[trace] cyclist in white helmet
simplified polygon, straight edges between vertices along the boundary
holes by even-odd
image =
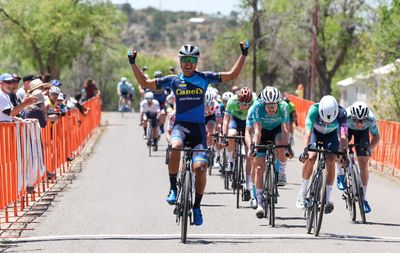
[[[378,145],[380,138],[375,116],[364,102],[358,101],[346,109],[348,126],[348,141],[350,141],[354,138],[354,143],[359,144],[369,144],[369,150],[361,147],[356,147],[357,158],[360,168],[361,179],[364,196],[363,204],[365,213],[372,212],[366,197],[367,189],[369,177],[368,162],[374,148]],[[338,189],[343,191],[346,187],[344,172],[343,168],[340,164],[336,163],[337,173],[338,171],[337,184]],[[372,136],[372,140],[370,140],[370,132]]]
[[[145,99],[140,103],[140,126],[143,126],[144,134],[143,138],[146,138],[146,135],[148,123],[149,119],[151,119],[153,132],[152,133],[152,140],[147,140],[148,144],[152,144],[154,152],[155,150],[156,152],[158,147],[157,145],[159,137],[159,133],[158,128],[159,123],[160,107],[158,101],[154,99],[154,94],[151,92],[147,92],[143,95]]]
[[[333,96],[327,95],[322,98],[320,102],[313,105],[309,109],[306,121],[306,130],[304,146],[305,147],[312,143],[323,142],[323,147],[334,152],[338,152],[347,147],[347,134],[348,130],[347,123],[347,114],[344,108],[338,105],[336,100]],[[313,166],[317,158],[317,153],[313,152],[304,152],[299,156],[299,160],[304,163],[300,190],[297,198],[296,205],[297,208],[304,208],[304,202],[310,178],[313,170]],[[335,154],[326,154],[326,204],[324,212],[327,214],[333,212],[334,206],[331,197],[335,173]]]
[[[252,126],[248,124],[253,123],[254,133],[252,143],[256,145],[265,145],[269,142],[279,145],[288,145],[289,124],[290,120],[289,115],[289,107],[287,103],[281,100],[280,91],[276,88],[267,85],[261,93],[261,99],[256,101],[252,109],[251,114],[248,118],[247,127]],[[256,195],[258,204],[256,214],[257,218],[264,218],[263,194],[264,192],[264,181],[265,161],[266,149],[255,149],[251,147],[253,156],[255,153],[255,171]],[[278,181],[278,186],[284,186],[286,183],[285,171],[287,158],[284,149],[276,149],[276,159],[280,161],[280,167]]]

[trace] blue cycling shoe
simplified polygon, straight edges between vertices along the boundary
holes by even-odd
[[[368,203],[368,201],[364,200],[363,203],[364,213],[370,213],[371,211],[371,209]]]
[[[200,208],[194,208],[193,211],[194,222],[193,220],[194,225],[199,226],[203,224],[203,220],[202,215]]]
[[[345,175],[338,175],[337,178],[337,186],[339,190],[345,190],[346,188]]]
[[[166,200],[168,204],[173,205],[175,204],[176,200],[176,190],[170,190],[170,191]]]

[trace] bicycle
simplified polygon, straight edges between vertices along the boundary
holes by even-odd
[[[254,148],[261,149],[266,149],[265,161],[264,194],[263,192],[264,200],[264,216],[265,218],[269,217],[269,225],[275,228],[275,205],[277,202],[279,196],[277,182],[278,184],[278,171],[276,168],[275,149],[284,148],[289,150],[287,151],[292,153],[291,144],[283,145],[276,145],[269,141],[266,145],[254,145]],[[285,155],[289,157],[289,152]]]
[[[124,97],[122,98],[121,109],[121,117],[124,118],[124,113],[127,112],[132,112],[131,108],[130,107],[128,102],[127,101],[128,99]]]
[[[328,154],[337,154],[335,155],[343,154],[343,152],[334,152],[328,149],[323,149],[323,142],[318,142],[315,149],[312,144],[308,145],[304,152],[314,152],[318,153],[318,164],[316,169],[314,169],[310,185],[307,192],[307,196],[305,200],[305,212],[307,233],[310,234],[312,229],[314,229],[314,236],[318,236],[321,228],[323,218],[324,210],[326,203],[326,160],[325,155]]]
[[[155,152],[158,149],[157,144],[153,142],[153,123],[154,120],[158,120],[150,117],[147,117],[147,124],[146,135],[148,151],[149,157],[151,157],[151,150],[152,146],[155,146]]]
[[[198,152],[205,152],[209,153],[209,149],[203,149],[181,148],[174,148],[170,147],[166,150],[171,151],[180,151],[184,152],[184,159],[183,157],[184,165],[184,169],[182,168],[180,169],[178,178],[177,183],[177,200],[175,204],[174,214],[176,215],[176,223],[181,225],[181,239],[182,243],[186,243],[187,238],[187,234],[188,220],[190,225],[193,225],[192,209],[193,207],[193,196],[192,165],[192,161],[193,153]]]
[[[353,149],[356,147],[359,147],[363,149],[369,148],[368,142],[365,144],[348,144],[349,152],[349,164],[344,168],[345,172],[346,188],[342,196],[346,203],[346,208],[349,212],[353,223],[356,219],[356,203],[358,202],[362,224],[366,224],[366,218],[363,205],[364,193],[362,186],[359,168],[358,167],[355,162]]]
[[[229,190],[229,179],[230,175],[226,170],[227,165],[228,167],[227,153],[226,148],[223,148],[222,154],[218,162],[218,166],[220,167],[219,171],[222,178],[224,182],[224,189]],[[214,136],[213,134],[215,143],[220,143],[220,138],[222,138],[223,137],[218,134],[220,133],[215,133]]]
[[[229,139],[234,139],[235,141],[235,158],[233,171],[230,172],[232,176],[231,180],[232,180],[233,195],[234,194],[236,193],[236,208],[239,208],[239,204],[240,196],[241,195],[243,202],[243,188],[242,184],[244,181],[244,156],[242,153],[242,149],[244,142],[245,137],[243,136],[225,136],[222,138]]]

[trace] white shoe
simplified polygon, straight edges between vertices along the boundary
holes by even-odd
[[[300,193],[299,192],[296,202],[296,208],[300,209],[304,209],[305,207],[305,196]]]
[[[258,204],[257,203],[257,199],[253,197],[254,198],[251,198],[250,204],[251,208],[256,209],[257,209]]]
[[[261,219],[262,218],[264,217],[264,210],[262,206],[260,205],[258,205],[257,208],[256,214],[257,218]]]

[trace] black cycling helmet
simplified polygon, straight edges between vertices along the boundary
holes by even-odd
[[[190,56],[198,58],[200,56],[200,52],[198,47],[194,45],[188,44],[187,45],[183,45],[179,50],[178,52],[178,56],[181,57]]]

